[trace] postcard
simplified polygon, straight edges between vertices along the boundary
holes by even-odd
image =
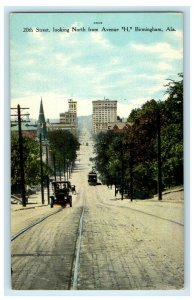
[[[10,84],[11,178],[11,282],[13,290],[27,291],[97,291],[179,291],[184,289],[184,255],[185,251],[184,240],[183,128],[183,13],[178,11],[164,12],[126,12],[10,12]]]

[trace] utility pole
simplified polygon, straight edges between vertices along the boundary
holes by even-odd
[[[13,109],[17,109],[17,115],[10,115],[13,116],[17,116],[18,120],[18,126],[19,144],[19,148],[20,166],[20,182],[21,192],[22,204],[25,208],[26,204],[26,198],[25,181],[24,164],[23,146],[23,141],[22,134],[21,123],[22,121],[21,116],[29,116],[29,114],[21,114],[21,109],[30,109],[28,108],[21,108],[19,104],[18,103],[17,108],[10,108]]]
[[[160,116],[160,112],[158,107],[157,112],[157,138],[158,136],[157,142],[158,146],[157,144],[158,151],[157,155],[158,161],[158,200],[162,200],[162,177],[161,160],[161,133]]]
[[[59,160],[59,166],[58,164],[59,172],[59,176],[61,182],[61,165]]]
[[[132,143],[130,143],[130,199],[132,203],[133,199],[133,160],[134,148],[134,144]]]
[[[124,156],[123,158],[124,154],[123,143],[121,140],[121,200],[123,200],[124,196]]]
[[[49,181],[49,175],[47,175],[47,192],[48,202],[48,206],[50,203],[50,196]],[[48,157],[48,143],[46,146],[46,160],[47,168],[49,166]]]
[[[66,180],[66,165],[65,156],[63,161],[64,173],[64,180]]]
[[[54,172],[55,182],[56,180],[56,162],[55,153],[53,153],[53,160],[54,168]]]
[[[42,153],[42,137],[41,132],[39,136],[40,148],[40,159],[41,175],[41,192],[42,204],[44,204],[44,189],[43,174],[43,168]]]

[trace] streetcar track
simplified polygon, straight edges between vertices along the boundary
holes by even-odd
[[[35,222],[33,224],[29,225],[21,230],[17,233],[12,236],[11,237],[11,241],[15,240],[17,238],[29,230],[35,226],[39,224],[48,218],[62,211],[63,209],[64,208],[60,208],[60,209],[46,216],[41,218],[42,219],[39,219]]]
[[[32,253],[23,253],[19,254],[12,254],[11,257],[29,257],[27,256],[31,257],[36,256],[40,257],[38,256],[49,257],[64,257],[64,253],[62,254],[55,254],[57,253],[53,254],[48,254]]]
[[[146,212],[140,210],[125,206],[120,205],[108,204],[103,203],[105,202],[100,202],[102,203],[97,205],[98,207],[103,206],[110,207],[110,206],[115,208],[119,207],[120,208],[125,208],[130,209],[137,212],[151,216],[162,220],[167,221],[171,223],[173,223],[180,226],[184,227],[184,224],[183,224],[179,222],[175,221],[162,217]],[[98,200],[101,200],[99,195],[100,194],[96,193]]]
[[[103,203],[104,204],[96,205],[100,207],[100,206],[103,207],[103,206],[110,207],[110,206],[115,208],[120,207],[118,208],[123,208],[130,209],[137,212],[151,216],[162,220],[170,222],[176,224],[180,226],[184,226],[184,224],[180,223],[176,221],[175,221],[162,217],[146,212],[144,212],[140,210],[129,207],[124,206],[120,205],[107,204]]]
[[[79,222],[77,233],[77,237],[75,242],[74,253],[73,258],[71,264],[72,265],[69,280],[68,289],[71,290],[77,290],[79,272],[80,262],[80,256],[81,244],[83,229],[83,221],[85,210],[85,203],[86,201],[84,192],[82,192],[82,198],[80,194],[80,196],[81,200],[83,197],[84,201]],[[64,208],[60,208],[59,210],[44,217],[43,217],[32,224],[24,228],[17,233],[12,236],[11,237],[11,241],[13,241],[20,236],[37,225],[41,223],[47,219],[48,218],[62,211],[63,209]],[[36,253],[25,253],[27,254],[21,253],[16,253],[11,255],[12,258],[17,257],[57,257],[64,256],[64,254],[60,254]]]
[[[72,270],[71,283],[69,287],[70,290],[77,290],[78,281],[80,262],[80,256],[81,244],[83,229],[83,221],[85,210],[85,205],[86,201],[85,196],[85,192],[83,196],[84,199],[84,203],[82,208],[82,212],[80,218],[78,230],[77,237],[75,245],[75,250],[74,257],[72,265]]]

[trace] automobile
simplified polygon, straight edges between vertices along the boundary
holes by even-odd
[[[52,188],[53,194],[54,195],[50,196],[50,206],[52,209],[55,204],[65,207],[68,203],[71,208],[72,206],[72,187],[70,181],[54,181],[50,184],[52,184]],[[73,191],[75,188],[75,186],[73,186]]]

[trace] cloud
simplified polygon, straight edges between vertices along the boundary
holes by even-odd
[[[41,83],[45,82],[43,83],[49,82],[48,78],[47,77],[40,74],[41,73],[34,72],[30,72],[28,75],[28,81],[31,81],[40,82],[38,83],[43,82]]]
[[[17,107],[18,103],[22,107],[27,107],[29,108],[28,112],[30,113],[30,118],[33,118],[38,119],[41,98],[42,98],[45,117],[46,119],[49,118],[59,118],[59,114],[64,112],[67,111],[68,107],[68,99],[67,95],[63,94],[57,94],[57,92],[55,93],[43,93],[37,96],[32,94],[29,96],[18,98],[11,99],[12,107]]]
[[[28,66],[30,65],[33,65],[35,62],[35,60],[33,59],[27,59],[29,60],[25,60],[24,59],[23,64]]]
[[[116,66],[120,64],[121,62],[121,58],[117,57],[113,57],[112,59],[111,57],[110,63],[112,66]]]
[[[179,30],[175,30],[177,31],[171,32],[171,37],[178,39],[182,42],[183,40],[183,31]]]
[[[103,99],[104,97],[121,101],[126,98],[126,103],[121,105],[120,116],[125,116],[129,114],[131,109],[143,104],[144,102],[153,98],[158,99],[163,95],[164,88],[163,85],[166,78],[174,78],[173,75],[182,71],[182,66],[181,62],[182,56],[182,31],[171,32],[170,34],[165,33],[160,37],[153,35],[149,44],[144,43],[144,37],[135,41],[136,36],[128,35],[114,35],[110,33],[94,32],[59,32],[53,33],[51,28],[51,33],[36,33],[24,35],[20,39],[16,39],[16,35],[12,37],[15,42],[11,41],[12,61],[11,70],[12,74],[11,91],[11,95],[18,98],[12,99],[17,102],[21,100],[23,104],[29,103],[31,114],[37,118],[39,111],[40,98],[43,97],[44,106],[46,118],[58,118],[60,113],[66,111],[65,105],[69,98],[74,98],[78,100],[78,115],[86,115],[91,113],[91,101],[97,99]],[[82,23],[78,23],[68,22],[67,28],[75,27],[80,28],[85,25]],[[50,25],[58,28],[57,23]]]
[[[89,74],[93,73],[91,74],[95,74],[95,70],[93,66],[88,65],[88,66],[78,64],[74,64],[76,65],[71,66],[72,72],[73,73],[79,74],[77,75],[80,76],[81,78],[81,76],[89,73]]]
[[[137,73],[136,78],[150,81],[161,81],[165,79],[165,75],[161,74],[151,74],[151,75],[148,73],[140,73],[142,74],[138,74]]]
[[[157,69],[163,71],[168,71],[173,69],[172,65],[169,64],[164,62],[162,62],[155,65],[156,70]]]
[[[137,98],[139,97],[131,99],[130,98],[130,103],[120,102],[117,103],[117,115],[119,115],[121,117],[127,118],[133,109],[138,108],[136,107],[141,107],[145,102],[149,100],[147,97],[147,99],[143,98]]]
[[[93,42],[104,48],[108,49],[108,48],[110,49],[112,47],[111,44],[108,39],[105,38],[101,32],[92,32],[91,34],[91,38],[92,42]]]
[[[33,28],[33,32],[30,33],[30,38],[35,39],[33,40],[38,40],[39,42],[42,41],[40,42],[44,41],[45,37],[45,33],[37,32],[36,33],[36,28]]]
[[[162,43],[148,44],[150,45],[145,44],[131,43],[130,47],[131,46],[135,51],[138,51],[142,53],[148,53],[151,55],[159,55],[161,59],[179,60],[182,59],[183,56],[182,49],[177,49],[173,48],[170,44],[165,42],[160,42]]]
[[[58,65],[64,65],[62,66],[66,65],[71,61],[72,57],[71,55],[69,56],[59,53],[57,53],[54,55],[54,59],[60,64]]]

